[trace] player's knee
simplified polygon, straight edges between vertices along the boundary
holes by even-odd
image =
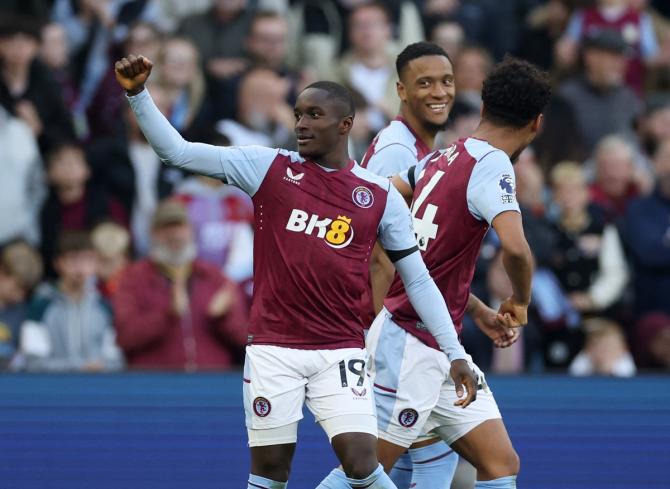
[[[347,452],[341,461],[343,470],[348,477],[354,479],[366,479],[379,465],[374,447],[352,447],[352,449]]]
[[[486,461],[483,467],[478,467],[478,472],[483,475],[488,479],[495,479],[519,474],[520,466],[520,459],[516,451],[512,448],[499,452],[497,456]]]

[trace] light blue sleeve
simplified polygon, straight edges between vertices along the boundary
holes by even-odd
[[[379,240],[383,248],[388,251],[403,251],[408,250],[417,246],[416,239],[413,228],[413,222],[409,207],[395,187],[389,183],[389,194],[387,198],[386,206],[378,230]]]
[[[504,152],[497,150],[484,156],[474,167],[468,184],[467,193],[468,210],[477,220],[486,220],[490,226],[495,217],[499,214],[506,211],[512,211],[521,212],[516,198],[516,187],[514,170],[509,158]]]
[[[417,163],[413,168],[411,167],[399,173],[398,175],[402,180],[411,185],[409,177],[409,171],[413,172],[414,178],[414,187],[419,180],[429,160],[435,157],[437,153],[436,152],[432,152]]]
[[[385,177],[389,177],[400,173],[417,163],[415,153],[405,145],[398,143],[394,143],[383,147],[374,154],[368,162],[367,169],[376,174]]]
[[[128,99],[131,107],[134,112],[140,128],[156,153],[164,163],[188,170],[192,172],[220,179],[227,183],[237,186],[251,196],[255,194],[280,150],[257,146],[235,147],[222,147],[199,143],[187,142],[171,125],[155,105],[147,89]]]
[[[399,260],[394,264],[403,283],[410,302],[424,324],[435,339],[443,352],[447,355],[450,361],[466,358],[465,350],[459,342],[452,320],[443,296],[431,277],[422,259],[419,250]]]
[[[578,42],[581,40],[583,32],[583,15],[582,11],[578,10],[571,17],[567,26],[565,30],[565,36],[573,41]]]
[[[642,13],[640,21],[640,26],[641,30],[640,35],[640,45],[642,57],[645,59],[649,59],[654,57],[658,54],[659,50],[658,40],[655,31],[651,17],[647,13]]]

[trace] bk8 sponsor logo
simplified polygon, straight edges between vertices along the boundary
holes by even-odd
[[[333,248],[340,249],[349,245],[353,239],[354,231],[351,223],[351,219],[345,216],[338,215],[336,219],[322,218],[315,214],[310,214],[305,211],[298,209],[293,209],[289,218],[286,229],[293,232],[302,233],[324,239],[327,245]]]

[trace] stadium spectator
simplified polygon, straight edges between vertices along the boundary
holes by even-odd
[[[58,274],[58,281],[55,285],[35,295],[30,305],[27,319],[21,327],[20,340],[21,361],[17,363],[18,367],[30,371],[75,371],[94,372],[116,370],[122,367],[122,356],[116,344],[110,308],[95,288],[96,257],[89,236],[82,232],[66,232],[59,236],[54,264]]]
[[[163,44],[161,64],[162,68],[160,82],[166,101],[168,118],[175,128],[184,134],[198,129],[198,125],[204,125],[205,109],[208,105],[205,101],[205,79],[200,67],[199,54],[195,45],[192,41],[186,38],[173,37],[167,39]]]
[[[15,114],[26,122],[37,138],[43,155],[56,141],[73,137],[74,133],[71,119],[57,85],[44,65],[36,59],[39,51],[40,41],[40,29],[32,19],[7,16],[0,21],[0,103],[10,114]]]
[[[20,327],[27,317],[28,301],[33,288],[39,283],[42,277],[43,268],[41,259],[37,251],[25,242],[15,242],[5,246],[0,255],[0,371],[7,367],[18,347]]]
[[[63,231],[85,231],[104,219],[110,219],[121,224],[127,224],[128,217],[119,201],[109,196],[105,188],[90,181],[90,169],[82,148],[75,143],[64,142],[52,150],[47,157],[47,171],[49,186],[48,195],[41,209],[40,215],[41,249],[48,275],[52,276],[54,271],[50,263],[54,257],[54,251],[57,238]]]
[[[187,209],[193,229],[198,252],[198,258],[219,267],[230,279],[238,283],[251,280],[253,269],[253,231],[251,224],[254,218],[253,204],[248,196],[235,187],[226,185],[220,180],[204,176],[192,176],[183,181],[176,189],[175,196],[183,202]]]
[[[129,263],[130,253],[130,236],[128,232],[124,227],[112,222],[104,222],[94,227],[91,233],[91,239],[95,251],[97,263],[96,270],[98,289],[104,298],[110,300],[118,289],[120,278],[124,270]]]
[[[484,80],[493,66],[493,61],[490,55],[484,48],[471,46],[463,48],[455,60],[455,81],[457,89],[457,100],[478,108],[481,104],[481,93]]]
[[[21,119],[13,116],[0,106],[0,159],[3,170],[3,176],[0,181],[0,243],[5,243],[15,238],[23,238],[36,245],[39,238],[39,210],[46,192],[43,180],[42,164],[36,140],[28,125]]]
[[[122,137],[122,126],[118,125],[118,120],[123,117],[123,111],[125,107],[125,102],[116,82],[113,70],[106,66],[107,70],[98,84],[86,111],[86,134],[89,141],[114,137]],[[118,51],[124,55],[140,52],[148,56],[153,56],[158,59],[161,48],[162,36],[155,24],[143,21],[139,21],[131,25],[127,36],[123,42],[113,48],[114,51]],[[160,74],[157,69],[156,80],[160,80]]]
[[[549,0],[545,2],[518,2],[529,4],[529,8],[524,17],[522,31],[519,41],[518,50],[518,55],[546,69],[551,68],[554,64],[554,46],[556,41],[563,33],[570,17],[570,0]]]
[[[69,111],[73,111],[78,94],[78,84],[74,77],[72,71],[67,34],[64,27],[60,24],[53,22],[43,26],[41,30],[41,41],[39,55],[39,59],[50,71],[51,75],[58,85],[65,104]]]
[[[660,368],[670,371],[670,315],[663,313],[650,313],[642,318],[635,326],[634,333],[635,358],[641,368]]]
[[[397,110],[397,100],[395,92],[394,57],[395,53],[391,43],[391,24],[389,14],[382,3],[371,3],[358,6],[351,12],[349,20],[349,37],[351,44],[350,50],[342,56],[333,73],[334,79],[345,85],[353,88],[363,96],[370,107],[367,112],[366,117],[372,131],[377,131],[384,127],[388,119],[394,115]]]
[[[583,45],[584,71],[559,87],[558,95],[567,102],[574,116],[586,150],[590,152],[605,135],[618,133],[634,139],[633,124],[641,109],[640,102],[634,92],[624,85],[624,78],[626,66],[626,42],[618,31],[597,31],[585,38]],[[570,121],[565,115],[564,120],[557,124],[556,129],[561,132]]]
[[[145,256],[150,249],[150,223],[157,203],[171,194],[175,186],[184,179],[184,175],[179,169],[167,167],[162,164],[146,140],[138,126],[130,108],[125,106],[122,112],[124,131],[120,138],[107,138],[90,143],[87,147],[88,160],[93,164],[93,177],[95,184],[104,188],[121,203],[125,212],[130,218],[130,226],[134,255]],[[167,98],[160,86],[152,86],[152,93],[157,104],[163,113],[168,113]]]
[[[590,201],[604,213],[606,221],[611,222],[623,216],[630,201],[639,195],[642,190],[651,186],[651,182],[642,169],[637,169],[635,160],[636,156],[634,147],[623,138],[614,135],[606,137],[598,143],[594,153],[595,165],[595,180],[590,186]]]
[[[266,68],[253,68],[244,75],[240,83],[238,93],[238,111],[236,119],[225,119],[218,122],[216,126],[217,130],[229,140],[232,145],[251,145],[280,146],[290,148],[295,147],[295,137],[293,133],[294,120],[292,108],[285,102],[289,87],[288,83],[273,71]]]
[[[585,321],[583,327],[586,333],[585,345],[583,349],[574,359],[570,365],[569,374],[576,376],[603,375],[621,377],[631,377],[635,375],[637,370],[632,356],[629,350],[621,327],[615,322],[600,318],[593,318]]]
[[[193,231],[186,208],[177,201],[165,201],[157,207],[152,224],[152,245],[150,257],[134,263],[124,272],[113,300],[118,341],[131,368],[184,370],[188,371],[229,368],[237,363],[247,339],[247,313],[238,288],[215,266],[197,259]]]
[[[465,43],[465,35],[463,29],[459,23],[453,20],[445,20],[436,24],[432,28],[429,36],[430,40],[440,46],[447,52],[451,59],[457,59]]]
[[[633,269],[635,297],[635,311],[638,315],[659,311],[670,314],[670,236],[670,168],[670,140],[666,140],[659,147],[654,156],[654,168],[656,180],[656,188],[652,194],[634,201],[629,206],[621,224],[622,234]]]
[[[211,7],[208,11],[190,16],[184,19],[178,30],[179,34],[191,38],[197,47],[207,74],[217,79],[226,79],[241,73],[246,68],[248,63],[244,57],[244,40],[248,33],[253,11],[247,0],[214,0]]]
[[[661,142],[670,139],[670,95],[663,93],[656,93],[649,96],[646,101],[646,112],[640,122],[640,134],[642,147],[648,155],[653,155]]]
[[[600,313],[616,303],[621,297],[628,278],[627,266],[617,229],[612,225],[607,225],[602,215],[589,203],[588,186],[582,169],[577,163],[563,162],[553,168],[551,174],[553,197],[559,211],[558,217],[554,223],[557,240],[551,258],[551,266],[573,307],[578,311],[585,313]]]
[[[652,66],[670,61],[660,50],[652,21],[649,15],[642,11],[635,8],[630,0],[597,0],[596,5],[578,10],[572,15],[565,33],[556,45],[556,60],[558,65],[562,67],[570,67],[576,64],[580,45],[586,38],[600,31],[609,30],[619,33],[629,53],[626,69],[626,83],[639,94],[644,86],[645,66]]]
[[[127,37],[130,26],[139,21],[151,21],[160,17],[156,2],[141,0],[54,0],[51,20],[64,26],[68,35],[68,41],[72,55],[75,78],[79,83],[79,94],[73,112],[79,136],[97,135],[95,124],[101,117],[97,103],[101,101],[100,94],[110,66],[109,58],[114,55],[114,48]],[[114,94],[119,95],[118,89]]]

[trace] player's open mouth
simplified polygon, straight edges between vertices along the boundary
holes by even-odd
[[[298,145],[302,145],[306,144],[313,139],[313,137],[301,136],[297,136],[297,141]]]
[[[446,103],[442,103],[440,104],[428,104],[428,106],[433,112],[437,113],[441,113],[446,109],[447,105]]]

